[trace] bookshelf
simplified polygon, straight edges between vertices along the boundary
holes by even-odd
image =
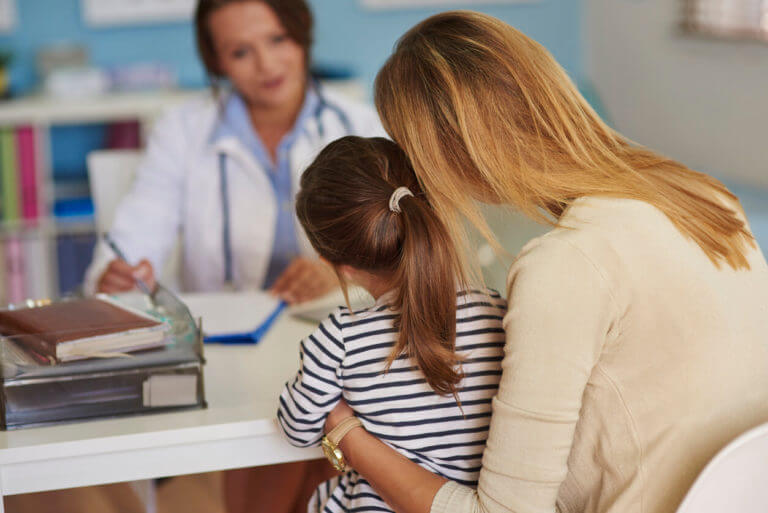
[[[32,96],[0,102],[0,259],[0,304],[17,303],[27,299],[56,298],[62,295],[60,275],[62,259],[87,258],[88,240],[92,241],[95,227],[92,217],[58,217],[54,215],[54,178],[52,166],[51,127],[66,125],[80,125],[135,121],[139,126],[139,143],[143,142],[154,120],[164,109],[204,94],[203,90],[185,91],[178,90],[146,93],[115,93],[94,97],[72,98],[54,98],[42,96]]]
[[[173,91],[142,93],[115,93],[92,97],[74,98],[53,98],[45,96],[30,96],[8,101],[0,102],[0,125],[38,124],[47,125],[63,123],[69,124],[137,119],[146,122],[151,122],[162,109],[195,97],[204,94],[202,90],[184,91]]]

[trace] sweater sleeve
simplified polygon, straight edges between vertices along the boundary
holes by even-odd
[[[300,343],[300,368],[295,377],[286,384],[280,397],[277,416],[279,425],[290,443],[300,447],[318,446],[322,437],[326,416],[340,400],[342,392],[342,379],[341,368],[345,353],[338,310],[323,321],[315,332]]]
[[[547,513],[555,512],[558,491],[567,474],[567,462],[579,416],[584,389],[617,317],[612,293],[599,268],[577,247],[562,239],[544,237],[529,244],[514,263],[508,277],[509,309],[504,321],[506,336],[505,357],[502,364],[503,373],[497,395],[493,402],[493,414],[477,491],[449,482],[440,489],[432,504],[432,513],[484,512]]]

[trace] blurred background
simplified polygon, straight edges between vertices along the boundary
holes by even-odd
[[[373,78],[400,34],[429,14],[452,8],[477,9],[501,18],[546,46],[606,121],[628,137],[723,181],[741,198],[763,248],[768,242],[768,0],[533,0],[529,1],[373,0],[311,0],[316,22],[313,66],[320,77],[352,95],[370,100]],[[58,297],[77,290],[90,258],[96,232],[87,169],[88,153],[102,148],[141,148],[153,119],[161,110],[198,93],[208,85],[195,48],[191,16],[194,0],[0,0],[0,180],[2,223],[0,254],[0,302],[12,302],[27,297]],[[496,227],[511,254],[541,228],[521,220],[516,224],[503,223]]]

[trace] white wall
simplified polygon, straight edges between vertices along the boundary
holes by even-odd
[[[585,63],[587,74],[594,83],[613,126],[630,138],[682,162],[690,167],[725,179],[729,184],[736,182],[768,186],[768,44],[721,41],[683,36],[677,31],[681,0],[586,0],[584,13]]]

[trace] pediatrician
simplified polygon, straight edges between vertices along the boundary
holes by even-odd
[[[171,111],[157,122],[132,190],[119,205],[110,235],[125,254],[126,263],[100,242],[86,277],[86,290],[113,293],[133,289],[136,276],[151,285],[181,235],[182,253],[180,284],[184,291],[268,289],[291,304],[327,294],[338,282],[332,270],[319,261],[295,219],[293,204],[301,173],[322,147],[341,136],[353,134],[368,136],[384,134],[374,110],[327,91],[309,75],[313,16],[304,0],[199,0],[195,16],[198,51],[212,82],[214,94]]]
[[[126,255],[126,263],[101,242],[86,276],[86,290],[113,293],[134,289],[134,276],[152,285],[180,236],[182,245],[181,288],[185,291],[268,289],[291,304],[323,295],[339,284],[334,272],[317,258],[295,218],[293,203],[301,173],[327,143],[348,134],[369,136],[385,134],[373,109],[327,91],[309,76],[309,66],[313,19],[305,0],[199,0],[196,11],[195,23],[198,51],[213,84],[214,94],[171,111],[157,122],[132,190],[119,206],[109,235]],[[304,512],[308,497],[330,468],[323,462],[303,462],[227,472],[224,482],[227,511]]]

